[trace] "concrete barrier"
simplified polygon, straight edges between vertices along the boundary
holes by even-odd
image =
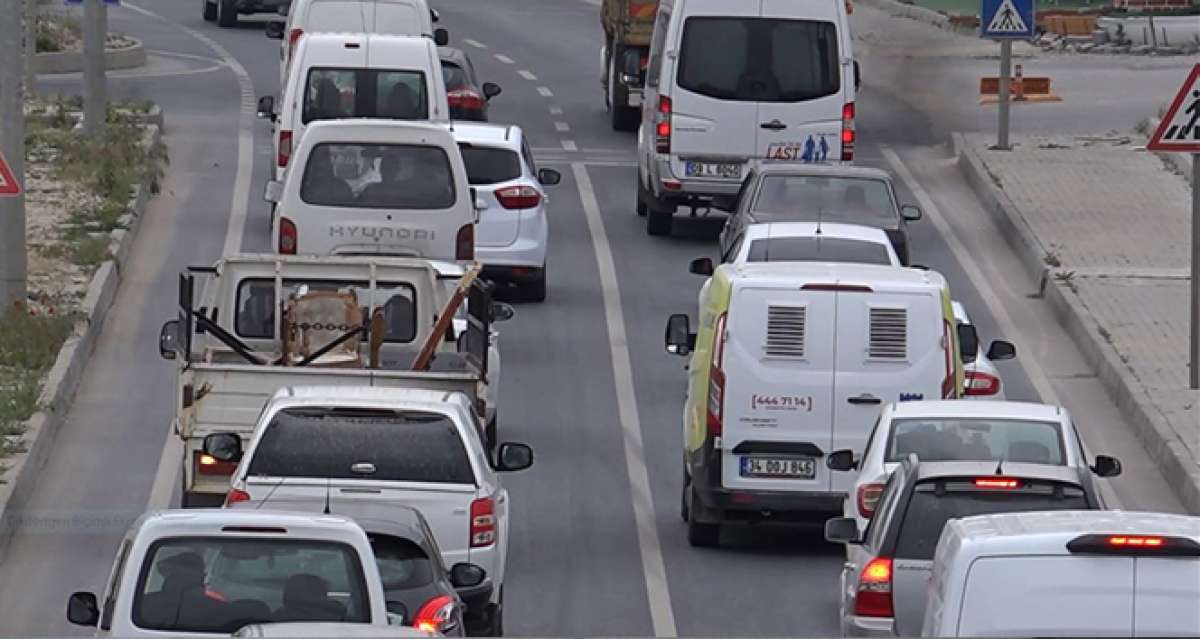
[[[57,74],[79,72],[83,71],[83,56],[81,51],[67,51],[65,52],[48,52],[36,54],[34,58],[34,69],[36,74]],[[115,49],[105,49],[106,70],[128,69],[144,66],[147,61],[147,55],[143,44],[136,39],[128,38],[134,42],[132,46]]]

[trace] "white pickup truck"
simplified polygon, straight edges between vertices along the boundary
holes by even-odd
[[[226,494],[234,467],[203,453],[203,437],[214,432],[238,433],[246,444],[265,403],[278,389],[291,386],[378,386],[460,392],[469,398],[485,431],[480,436],[491,446],[495,444],[499,358],[490,322],[511,317],[511,307],[492,303],[489,286],[473,277],[477,271],[452,264],[412,258],[310,257],[267,255],[237,255],[224,258],[211,267],[193,267],[179,276],[179,318],[166,322],[160,335],[160,355],[178,364],[174,431],[184,441],[182,505],[219,505]],[[203,293],[196,299],[196,277],[207,278]]]

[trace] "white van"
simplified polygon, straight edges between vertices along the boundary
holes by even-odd
[[[1073,637],[1089,636],[1152,637],[1200,635],[1200,517],[1158,513],[1107,511],[1056,511],[988,515],[949,520],[937,545],[922,635],[940,637],[1001,636]]]
[[[468,180],[459,147],[447,127],[430,123],[361,119],[314,122],[309,126],[296,151],[296,161],[283,182],[269,182],[265,199],[277,205],[272,229],[280,254],[390,255],[466,261],[474,259],[474,231],[480,208]]]
[[[259,98],[258,115],[275,123],[275,179],[282,180],[294,147],[299,141],[306,126],[317,120],[364,118],[446,121],[450,114],[439,55],[432,40],[422,37],[332,33],[308,35],[302,40],[277,107],[272,96]]]
[[[287,20],[268,22],[264,33],[270,38],[282,40],[280,47],[280,87],[284,87],[288,67],[302,35],[318,32],[373,33],[389,35],[425,36],[433,38],[439,46],[448,44],[448,31],[433,26],[438,13],[430,9],[427,0],[292,0],[287,12]]]
[[[731,2],[727,0],[660,0],[654,28],[644,93],[642,124],[638,133],[638,206],[671,213],[680,205],[706,205],[714,195],[735,195],[749,169],[764,162],[848,162],[854,158],[854,110],[857,75],[845,3],[841,0]],[[648,230],[656,235],[649,219],[661,223],[663,215],[648,217]]]
[[[831,473],[823,458],[842,447],[861,452],[884,403],[961,396],[962,372],[946,280],[936,272],[887,266],[840,263],[771,262],[721,265],[700,292],[699,333],[691,333],[687,315],[673,315],[667,324],[667,352],[691,356],[684,416],[685,476],[682,503],[692,545],[717,544],[720,523],[728,519],[788,521],[841,511],[843,497],[854,481],[853,473]]]

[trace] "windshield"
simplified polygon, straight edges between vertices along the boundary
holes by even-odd
[[[339,479],[474,484],[474,475],[463,441],[453,421],[444,414],[425,411],[313,406],[284,409],[272,417],[253,453],[248,470],[248,476],[324,478]]]
[[[894,420],[887,445],[887,462],[899,462],[914,452],[921,461],[994,460],[1061,465],[1066,463],[1061,425],[1056,422],[967,418],[920,418]]]
[[[695,17],[685,20],[677,83],[681,88],[715,99],[764,102],[794,102],[810,100],[834,94],[840,90],[839,58],[836,27],[833,22],[775,19],[712,17]]]
[[[813,261],[830,262],[841,262],[889,265],[893,262],[886,245],[868,241],[840,238],[810,237],[785,237],[753,240],[748,248],[747,262]]]
[[[390,70],[331,68],[312,68],[308,75],[302,117],[304,123],[319,120],[346,118],[379,118],[419,120],[429,119],[425,73],[415,70]]]
[[[466,71],[455,63],[444,60],[441,63],[445,87],[449,91],[472,87]]]
[[[133,605],[133,621],[140,628],[164,631],[230,633],[249,623],[300,621],[369,622],[368,599],[359,555],[350,546],[341,543],[291,539],[248,539],[191,537],[159,540],[149,548],[140,576]]]
[[[786,175],[770,175],[764,177],[752,209],[753,213],[760,213],[802,221],[843,222],[894,226],[899,218],[888,185],[884,180],[864,178]]]
[[[415,339],[417,332],[417,309],[415,288],[408,284],[377,282],[373,295],[368,282],[287,279],[282,282],[284,300],[300,296],[307,292],[324,291],[345,291],[353,293],[362,310],[361,317],[368,317],[370,307],[383,308],[386,330],[385,341],[391,343],[408,343]],[[235,330],[240,337],[255,339],[273,339],[276,329],[276,317],[275,280],[267,278],[247,278],[238,283],[235,317]]]
[[[486,185],[509,181],[520,177],[522,173],[520,159],[515,151],[504,149],[475,146],[465,144],[460,146],[469,181],[473,185]]]
[[[337,207],[405,209],[446,209],[454,205],[456,200],[455,185],[449,158],[441,148],[421,145],[376,145],[349,143],[340,144],[324,143],[314,146],[305,164],[300,193],[301,200],[310,205]]]

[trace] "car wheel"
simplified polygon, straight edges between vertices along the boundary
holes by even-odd
[[[487,632],[486,636],[493,637],[498,637],[503,636],[503,608],[504,594],[502,585],[498,602],[491,609],[487,626]]]
[[[218,26],[227,28],[237,26],[238,22],[238,17],[235,5],[235,0],[217,0],[217,22]]]
[[[694,516],[687,521],[687,534],[689,544],[694,547],[715,547],[719,545],[720,523],[703,523],[696,521]],[[693,491],[689,490],[690,497],[689,502],[690,506],[689,510],[692,514],[698,511],[697,500]]]
[[[652,236],[664,236],[672,234],[674,211],[671,209],[664,209],[659,207],[656,202],[648,203],[646,219],[647,225],[647,233]]]
[[[640,123],[641,113],[639,109],[629,107],[625,104],[628,99],[628,90],[621,84],[618,69],[618,60],[624,56],[624,51],[620,49],[612,50],[609,60],[608,79],[608,96],[611,125],[614,130],[625,132],[635,131]]]
[[[545,301],[547,294],[547,284],[546,267],[543,266],[532,279],[521,284],[521,296],[524,301],[529,302],[540,303]]]
[[[637,195],[636,211],[639,217],[646,217],[648,210],[648,206],[646,200],[646,193],[639,176],[636,196]]]
[[[485,442],[488,452],[494,453],[497,447],[497,420],[498,416],[494,414],[485,427]]]
[[[217,18],[217,6],[208,0],[201,0],[202,4],[202,15],[204,20],[208,22],[214,22]]]
[[[680,512],[681,518],[685,523],[689,522],[690,514],[688,501],[690,481],[690,478],[688,474],[686,464],[684,465],[683,472],[683,482],[681,492],[681,501]]]

